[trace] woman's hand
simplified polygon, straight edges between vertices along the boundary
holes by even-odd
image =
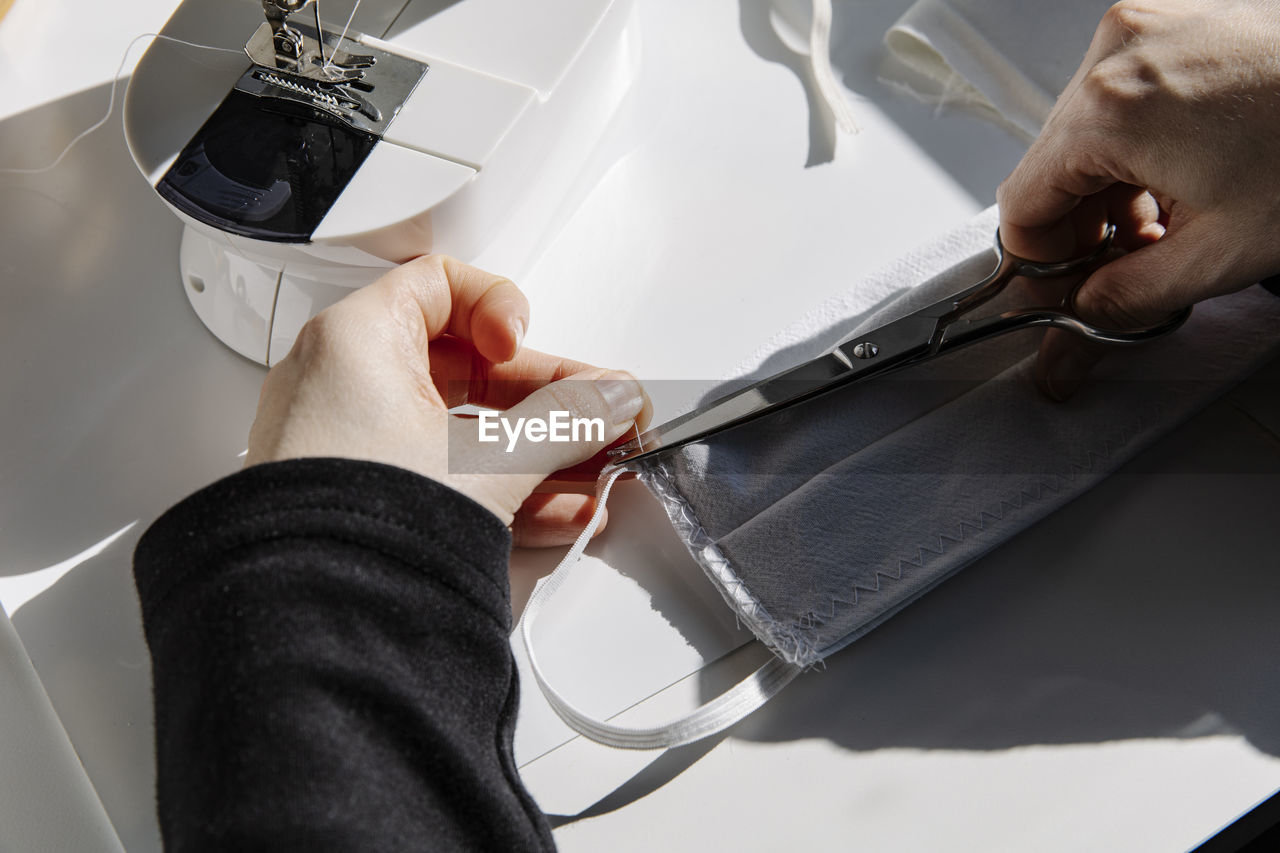
[[[1272,0],[1126,0],[1109,9],[1080,68],[1059,99],[1038,139],[998,192],[1002,240],[1011,252],[1036,260],[1060,260],[1096,245],[1108,220],[1117,226],[1117,244],[1131,252],[1099,268],[1078,290],[1075,307],[1087,320],[1115,328],[1147,326],[1197,301],[1238,290],[1280,270],[1280,50],[1280,2]],[[1042,347],[1037,371],[1042,386],[1052,396],[1061,400],[1074,392],[1103,351],[1062,332],[1050,332]]]
[[[592,499],[582,495],[531,494],[550,473],[590,458],[611,442],[648,420],[648,400],[633,376],[520,348],[530,314],[527,300],[512,282],[443,256],[425,256],[401,266],[313,318],[303,328],[290,353],[267,374],[250,437],[246,465],[302,457],[346,457],[397,465],[446,484],[480,503],[512,527],[517,546],[559,545],[575,538],[592,509]],[[499,427],[499,441],[481,441],[478,419],[449,415],[449,408],[467,403],[504,411],[509,425],[521,418],[548,419],[553,410],[571,418],[599,418],[604,428],[577,442],[532,441],[522,435],[514,441]]]

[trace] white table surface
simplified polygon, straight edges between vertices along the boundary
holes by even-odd
[[[563,850],[776,849],[780,844],[874,850],[1186,850],[1280,786],[1280,668],[1275,664],[1280,577],[1272,539],[1280,488],[1280,370],[1239,388],[1098,488],[996,551],[784,693],[725,737],[661,755],[617,752],[567,737],[527,688],[517,747],[530,787],[557,824]],[[999,129],[963,115],[939,114],[894,94],[876,80],[880,37],[907,5],[903,0],[837,5],[834,58],[864,132],[829,145],[809,110],[802,62],[775,33],[768,0],[726,3],[641,0],[641,77],[581,183],[570,191],[560,232],[521,280],[534,306],[529,345],[631,370],[644,379],[717,380],[779,329],[912,247],[984,208],[1023,147]],[[0,175],[0,597],[127,849],[156,850],[148,664],[129,568],[131,550],[149,521],[184,494],[238,467],[263,372],[215,342],[188,308],[176,276],[178,226],[130,164],[116,116],[54,171],[38,176]],[[568,688],[597,690],[603,705],[693,672],[743,639],[641,490],[621,493],[605,538],[548,647]],[[132,36],[161,26],[174,0],[18,2],[0,30],[0,167],[42,165],[105,109],[108,81]],[[623,716],[654,716],[710,694],[740,659],[689,676]],[[513,564],[516,605],[556,553],[520,553]],[[635,630],[617,636],[621,609]]]

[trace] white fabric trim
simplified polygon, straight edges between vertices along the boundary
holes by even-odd
[[[860,129],[856,123],[833,72],[830,59],[830,40],[832,17],[831,0],[813,0],[809,52],[810,65],[818,91],[831,111],[838,129],[847,134],[859,133]]]

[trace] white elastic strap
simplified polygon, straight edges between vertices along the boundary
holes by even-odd
[[[830,109],[838,127],[843,133],[852,134],[860,132],[839,85],[836,80],[830,62],[830,35],[832,19],[832,9],[831,0],[813,0],[809,58],[811,67],[819,93]]]
[[[538,583],[526,606],[521,619],[522,638],[533,674],[544,697],[564,722],[577,732],[597,742],[617,748],[638,749],[668,748],[691,743],[724,730],[756,710],[801,672],[800,668],[775,657],[715,699],[680,718],[654,727],[643,728],[622,726],[596,719],[578,710],[547,683],[538,662],[532,640],[533,624],[541,608],[566,581],[571,570],[578,561],[604,515],[608,494],[623,469],[603,472],[598,482],[595,512],[578,538],[553,573]]]

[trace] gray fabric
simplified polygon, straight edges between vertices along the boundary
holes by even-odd
[[[640,476],[662,503],[690,550],[742,621],[783,659],[806,666],[857,638],[959,569],[1089,487],[1280,351],[1280,299],[1257,286],[1198,306],[1185,327],[1171,337],[1113,355],[1096,370],[1092,382],[1067,404],[1049,403],[1034,388],[1031,369],[1038,333],[1020,332],[876,382],[831,394],[641,463]],[[990,267],[992,255],[986,251],[907,294],[863,325],[868,328],[909,311]]]

